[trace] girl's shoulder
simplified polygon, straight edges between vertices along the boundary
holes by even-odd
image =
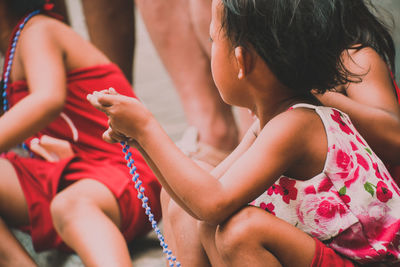
[[[44,15],[39,14],[30,19],[26,24],[20,35],[19,39],[18,44],[21,48],[22,53],[35,53],[47,48],[50,46],[54,49],[55,48],[61,49],[63,45],[59,41],[62,36],[70,36],[72,29],[68,26],[62,22],[57,19]],[[71,43],[75,40],[71,39]]]
[[[344,62],[351,72],[357,74],[364,74],[372,69],[377,68],[382,68],[388,71],[389,69],[384,59],[380,56],[376,50],[370,47],[364,47],[360,49],[355,49],[357,48],[347,50],[343,55]]]
[[[358,102],[373,106],[379,105],[379,108],[388,109],[392,112],[392,111],[397,109],[398,104],[396,95],[395,84],[389,65],[386,62],[373,48],[366,47],[359,50],[351,49],[348,54],[344,62],[349,70],[351,72],[359,76],[359,78],[355,78],[355,81],[345,85],[339,91],[345,92],[347,96]]]
[[[76,69],[83,68],[110,63],[109,59],[98,49],[68,25],[58,19],[44,15],[37,15],[29,21],[21,34],[19,43],[21,48],[22,56],[33,53],[42,54],[44,53],[50,56],[62,58],[64,64],[67,72]]]
[[[308,150],[309,146],[315,148],[315,142],[323,142],[326,138],[324,123],[321,120],[320,115],[316,112],[314,108],[304,107],[295,107],[279,114],[272,119],[261,129],[259,138],[265,138],[280,144],[284,147],[290,148],[299,147],[298,152],[302,153],[300,147]]]
[[[40,14],[33,17],[28,21],[21,34],[20,39],[20,43],[27,39],[31,42],[36,40],[45,39],[54,39],[58,36],[69,35],[74,31],[68,25],[58,19],[45,15]]]
[[[307,179],[314,176],[322,171],[326,158],[328,146],[327,145],[327,136],[324,125],[319,115],[314,108],[302,107],[296,107],[279,114],[269,121],[262,129],[254,144],[257,148],[254,151],[258,152],[257,156],[270,160],[273,158],[277,165],[282,167],[281,172],[292,177],[297,177],[300,179]]]

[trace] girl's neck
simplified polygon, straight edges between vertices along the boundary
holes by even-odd
[[[319,102],[311,94],[306,96],[306,95],[285,94],[278,96],[270,96],[276,101],[269,101],[265,98],[261,100],[256,102],[254,114],[259,118],[261,126],[262,128],[266,124],[273,118],[279,114],[288,110],[292,106],[299,103],[306,103],[315,105],[319,105]]]
[[[246,91],[250,98],[246,101],[248,105],[246,105],[259,120],[262,127],[277,115],[288,110],[292,106],[298,103],[307,103],[316,105],[320,105],[318,101],[311,93],[307,94],[289,88],[280,82],[262,58],[255,52],[250,55],[252,55],[252,64],[248,69],[247,75],[246,79],[243,79],[243,87],[247,87]]]

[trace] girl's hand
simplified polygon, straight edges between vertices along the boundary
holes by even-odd
[[[154,119],[153,115],[144,106],[144,105],[134,98],[121,95],[114,91],[111,87],[110,89],[99,92],[94,92],[86,97],[88,100],[94,107],[103,112],[109,117],[109,129],[104,133],[103,138],[109,142],[113,142],[122,141],[121,138],[125,138],[124,141],[132,139],[136,140],[145,134],[147,128]]]

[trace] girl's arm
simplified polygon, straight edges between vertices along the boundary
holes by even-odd
[[[250,128],[243,138],[241,142],[230,155],[211,171],[211,175],[216,178],[220,178],[227,170],[251,145],[255,141],[256,137],[259,133],[259,122],[257,119]],[[149,166],[157,177],[159,181],[164,181],[163,185],[164,188],[173,199],[189,214],[193,217],[199,219],[196,214],[191,211],[190,207],[187,206],[185,202],[182,202],[169,185],[165,181],[166,181],[163,175],[151,158],[143,148],[135,141],[128,141],[129,145],[138,149],[138,150],[146,161]],[[104,133],[103,138],[108,142],[113,143],[117,142],[126,141],[127,139],[126,137],[116,132],[110,128]]]
[[[310,121],[305,119],[302,123],[286,123],[294,120],[289,118],[273,122],[260,133],[259,138],[226,169],[221,177],[217,179],[201,168],[183,154],[167,136],[159,124],[154,121],[149,126],[145,134],[141,135],[137,140],[157,167],[163,177],[161,184],[173,191],[175,201],[184,204],[196,218],[216,225],[221,223],[238,210],[263,193],[292,165],[304,156],[307,145],[313,138],[307,139],[302,137],[307,134],[303,127]]]
[[[219,179],[238,159],[242,154],[244,154],[255,141],[260,132],[260,123],[258,119],[257,118],[249,128],[238,146],[234,149],[230,155],[226,158],[217,166],[211,171],[211,174],[215,177]]]
[[[42,23],[38,25],[32,24],[31,27],[26,26],[17,46],[17,50],[11,74],[12,80],[25,78],[28,84],[29,90],[29,94],[15,105],[0,118],[0,127],[1,131],[0,140],[0,152],[6,151],[18,144],[22,142],[27,138],[43,128],[56,118],[62,109],[66,96],[66,77],[63,59],[63,53],[57,43],[52,37],[52,29]]]
[[[316,132],[311,126],[304,129],[304,125],[310,125],[310,116],[294,118],[302,112],[295,111],[280,115],[281,119],[273,119],[261,132],[255,141],[250,143],[243,143],[244,153],[233,153],[232,158],[225,161],[233,160],[230,166],[221,167],[222,176],[218,179],[200,167],[192,160],[182,153],[163,130],[161,126],[144,106],[138,100],[121,96],[98,94],[88,97],[89,101],[108,115],[111,128],[125,136],[135,139],[145,152],[157,169],[159,181],[173,199],[197,219],[206,221],[214,224],[218,224],[225,220],[232,214],[260,195],[270,186],[292,165],[300,159],[305,159],[304,155],[309,143],[318,143],[314,137],[309,135]],[[319,118],[313,120],[321,124],[319,128],[324,129]],[[311,132],[305,129],[311,129]]]
[[[325,105],[337,108],[348,114],[357,128],[378,155],[386,162],[391,163],[400,164],[400,158],[398,154],[400,150],[400,109],[387,65],[373,49],[369,48],[365,48],[352,54],[345,62],[350,71],[359,74],[366,74],[360,83],[351,83],[345,90],[345,94],[334,92],[328,92],[322,95],[317,95],[318,99]]]

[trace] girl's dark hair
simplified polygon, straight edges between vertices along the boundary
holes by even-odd
[[[23,16],[28,13],[35,10],[40,9],[45,5],[46,0],[7,0],[7,4],[9,8],[10,11],[16,16]]]
[[[271,70],[282,83],[288,87],[308,93],[312,89],[322,92],[342,84],[361,81],[362,77],[347,70],[343,63],[341,55],[345,50],[355,46],[359,49],[366,47],[372,47],[386,61],[394,73],[395,67],[394,61],[395,55],[395,50],[392,38],[385,24],[376,17],[371,11],[372,3],[365,4],[364,0],[222,0],[222,28],[228,38],[234,46],[252,47],[263,59]]]

